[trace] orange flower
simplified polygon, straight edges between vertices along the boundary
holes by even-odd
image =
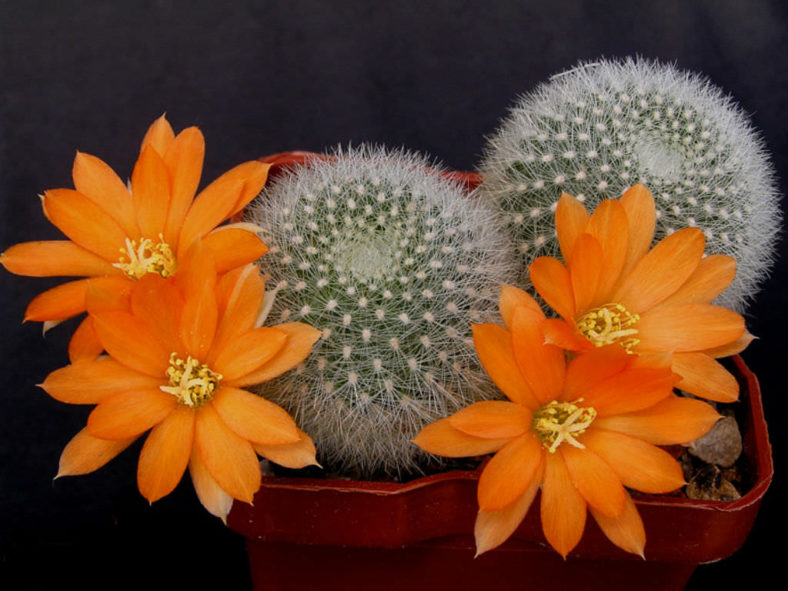
[[[181,268],[172,282],[154,273],[145,274],[125,296],[88,286],[87,305],[96,332],[109,357],[83,359],[51,373],[41,386],[56,400],[76,404],[96,404],[84,429],[71,440],[61,455],[58,476],[85,474],[103,466],[145,432],[151,430],[142,448],[138,468],[138,489],[150,503],[168,494],[176,486],[187,466],[200,501],[210,512],[224,519],[234,498],[250,503],[262,479],[256,453],[287,467],[297,468],[316,463],[314,445],[282,408],[242,388],[266,381],[294,367],[307,356],[321,332],[302,323],[255,328],[263,301],[264,283],[256,266],[250,264],[217,277],[209,249],[195,248],[181,260]]]
[[[503,287],[500,305],[505,327],[488,323],[473,326],[474,345],[485,370],[510,401],[481,401],[424,428],[413,441],[427,452],[456,458],[496,452],[482,472],[478,487],[479,510],[475,528],[477,555],[500,545],[518,527],[541,487],[541,520],[546,539],[564,558],[580,540],[584,529],[587,508],[611,542],[629,552],[642,555],[646,537],[641,519],[625,487],[649,493],[665,493],[676,489],[684,483],[679,463],[656,445],[690,442],[708,431],[719,416],[707,403],[673,395],[673,376],[668,366],[628,354],[618,344],[592,349],[567,363],[564,349],[544,342],[544,316],[535,300],[517,288]]]
[[[683,378],[677,387],[698,396],[717,401],[729,402],[738,399],[738,381],[714,358],[739,353],[754,338],[746,331],[742,315],[710,303],[734,280],[735,260],[725,255],[704,255],[705,237],[698,228],[682,229],[663,239],[651,249],[656,216],[653,198],[644,185],[634,185],[618,200],[604,200],[590,216],[578,200],[565,193],[559,201],[556,212],[556,230],[565,265],[553,257],[538,257],[530,266],[530,277],[538,293],[566,322],[550,321],[546,330],[548,341],[572,350],[582,350],[618,342],[630,353],[647,354],[672,352],[672,370]]]
[[[140,153],[128,188],[106,163],[93,156],[78,152],[73,167],[74,189],[47,190],[42,197],[44,215],[71,240],[27,242],[13,246],[0,256],[0,262],[12,273],[30,276],[106,277],[102,287],[118,291],[129,288],[128,284],[150,273],[167,278],[174,274],[182,257],[195,242],[201,241],[213,251],[219,271],[225,271],[252,262],[264,254],[268,248],[246,224],[216,227],[237,212],[259,193],[267,177],[269,164],[246,162],[230,170],[208,186],[195,198],[201,175],[205,147],[202,134],[197,127],[187,128],[176,136],[165,117],[161,116],[152,124],[143,140]],[[44,292],[32,300],[26,311],[25,320],[45,321],[45,329],[85,311],[86,279],[66,283]],[[87,326],[78,331],[70,351],[74,360],[90,334]]]

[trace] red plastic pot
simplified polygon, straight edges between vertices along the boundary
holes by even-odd
[[[252,506],[235,502],[227,524],[246,537],[254,588],[263,590],[346,590],[372,588],[377,590],[494,589],[501,591],[550,587],[554,588],[647,590],[682,588],[698,564],[719,560],[733,554],[745,541],[774,472],[758,381],[739,356],[732,358],[742,394],[737,405],[746,461],[751,472],[749,491],[734,502],[699,501],[677,496],[637,495],[636,503],[647,532],[646,561],[622,551],[611,544],[590,518],[582,540],[565,562],[546,542],[542,534],[537,498],[524,521],[505,544],[474,559],[473,525],[477,511],[476,492],[479,471],[453,471],[419,478],[408,483],[265,477]],[[260,159],[273,164],[271,176],[279,175],[287,166],[308,165],[310,160],[330,157],[307,152],[287,152]],[[474,173],[446,173],[473,190],[480,180]]]
[[[520,527],[503,546],[474,559],[473,525],[477,510],[476,489],[479,471],[454,471],[424,477],[407,483],[265,477],[252,506],[235,502],[228,521],[229,526],[246,537],[253,582],[256,589],[291,590],[318,588],[326,590],[373,589],[412,590],[443,588],[515,590],[542,587],[549,580],[551,588],[606,589],[682,589],[698,564],[719,560],[734,553],[747,537],[774,472],[757,379],[738,356],[733,359],[742,390],[740,417],[746,460],[752,472],[751,487],[741,498],[733,502],[699,501],[677,496],[640,495],[635,500],[647,532],[646,561],[613,547],[590,518],[582,540],[566,561],[548,546],[542,534],[537,499]]]

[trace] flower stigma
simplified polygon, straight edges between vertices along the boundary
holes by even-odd
[[[577,322],[577,326],[584,337],[597,347],[601,347],[618,342],[628,353],[632,353],[632,349],[641,341],[636,337],[638,330],[633,328],[640,319],[640,315],[631,313],[622,305],[615,302],[593,309],[582,316]]]
[[[120,249],[121,255],[118,262],[112,265],[123,271],[132,279],[139,279],[148,273],[156,273],[165,278],[172,276],[176,270],[176,258],[170,246],[164,241],[163,234],[158,234],[159,242],[155,243],[149,238],[142,238],[138,244],[136,240],[131,240],[127,237],[125,241],[126,247]]]
[[[198,408],[213,398],[222,375],[211,370],[206,364],[202,364],[191,356],[187,356],[185,361],[173,351],[169,360],[169,367],[166,372],[169,382],[169,386],[160,386],[161,390],[176,397],[179,403],[192,408]]]
[[[598,414],[594,407],[582,407],[575,404],[584,400],[580,398],[573,403],[553,401],[534,412],[532,422],[532,428],[544,447],[551,453],[555,453],[556,449],[564,442],[581,449],[586,447],[575,439],[587,430]]]

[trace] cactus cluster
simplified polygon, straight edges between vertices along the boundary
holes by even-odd
[[[269,316],[279,322],[298,319],[323,330],[311,356],[298,369],[264,385],[258,393],[290,410],[301,427],[315,439],[319,460],[328,469],[366,477],[384,474],[395,476],[417,471],[428,457],[410,442],[421,427],[478,400],[496,397],[495,390],[478,363],[470,336],[472,322],[495,321],[500,283],[512,281],[515,265],[497,212],[439,174],[425,159],[410,153],[365,147],[337,151],[330,159],[299,166],[271,183],[247,212],[246,220],[259,225],[270,251],[260,262],[275,297]]]
[[[605,198],[618,198],[625,189],[640,181],[654,193],[658,211],[657,240],[685,226],[697,226],[705,232],[708,252],[732,255],[738,262],[737,278],[717,303],[742,311],[773,263],[777,233],[781,223],[775,175],[762,141],[743,113],[729,97],[703,77],[656,62],[631,58],[621,61],[602,61],[582,65],[556,76],[519,100],[497,132],[489,138],[480,169],[484,179],[480,193],[503,208],[524,271],[535,256],[557,254],[553,220],[554,207],[562,192],[573,194],[591,209]],[[529,284],[524,273],[520,282]]]

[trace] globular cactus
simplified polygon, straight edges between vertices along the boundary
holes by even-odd
[[[290,410],[301,427],[314,438],[321,464],[332,470],[367,477],[382,475],[398,476],[418,471],[429,458],[410,441],[425,424],[444,417],[473,402],[499,396],[479,364],[471,340],[471,323],[495,319],[500,285],[512,280],[515,267],[497,211],[466,194],[463,187],[440,176],[424,158],[404,152],[364,147],[337,152],[330,160],[311,162],[272,182],[248,211],[247,220],[261,226],[270,251],[260,262],[270,288],[277,290],[269,316],[279,321],[300,320],[324,331],[310,356],[297,370],[263,386],[259,393]]]
[[[773,263],[778,229],[781,223],[775,175],[762,141],[738,106],[704,77],[656,62],[630,58],[622,61],[601,61],[582,65],[556,76],[532,92],[520,98],[498,131],[488,140],[480,170],[484,179],[480,191],[483,197],[502,206],[524,269],[537,255],[558,253],[553,224],[554,207],[563,191],[576,196],[591,210],[604,198],[618,198],[627,187],[639,182],[645,184],[655,196],[658,213],[656,236],[657,240],[683,227],[696,226],[705,231],[708,253],[730,254],[738,261],[737,278],[717,303],[742,311]],[[527,285],[527,274],[520,279]]]

